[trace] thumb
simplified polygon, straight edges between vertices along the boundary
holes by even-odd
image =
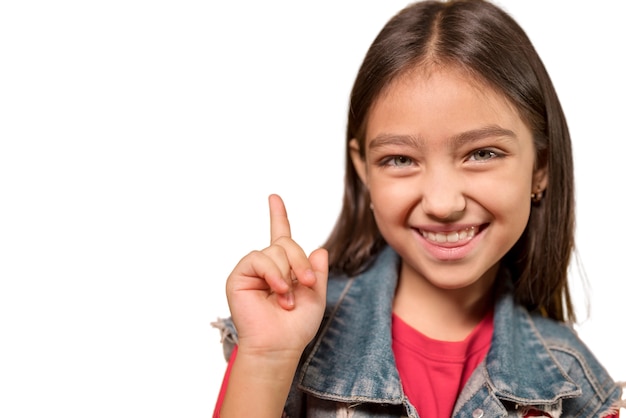
[[[316,287],[319,286],[325,295],[328,277],[328,253],[326,249],[322,248],[318,248],[312,252],[309,256],[309,261],[314,272],[317,280]]]

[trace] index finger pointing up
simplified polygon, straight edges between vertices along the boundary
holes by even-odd
[[[272,243],[281,237],[286,237],[290,238],[291,236],[290,226],[283,200],[276,194],[269,195],[270,222],[271,236],[271,243]]]

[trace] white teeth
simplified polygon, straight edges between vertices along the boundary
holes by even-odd
[[[421,230],[422,236],[430,241],[440,243],[455,243],[461,240],[470,239],[474,237],[475,233],[475,227],[471,227],[459,231],[447,232],[449,233],[438,232],[438,233],[426,231]]]

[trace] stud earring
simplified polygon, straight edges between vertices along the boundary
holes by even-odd
[[[531,201],[534,203],[538,203],[542,200],[543,196],[543,191],[542,193],[541,189],[537,189],[539,190],[535,193],[531,193]]]

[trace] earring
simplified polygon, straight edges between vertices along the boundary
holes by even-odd
[[[538,203],[542,200],[543,196],[543,193],[540,188],[538,188],[536,193],[531,193],[531,201],[534,203]]]

